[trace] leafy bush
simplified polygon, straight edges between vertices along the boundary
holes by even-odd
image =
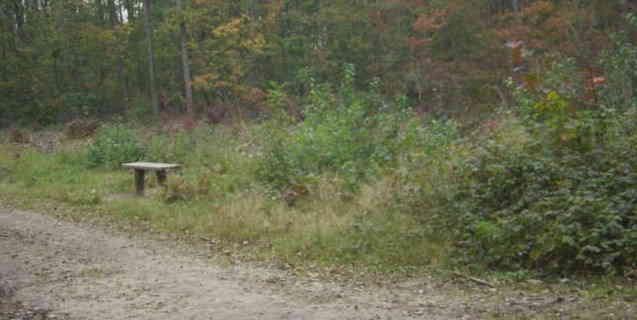
[[[393,174],[399,187],[394,192],[393,206],[401,212],[409,213],[416,217],[427,228],[434,233],[439,233],[438,226],[431,223],[442,218],[446,221],[449,217],[449,211],[447,205],[455,193],[459,183],[464,178],[462,172],[458,170],[467,159],[469,151],[468,143],[459,139],[459,134],[456,124],[452,121],[441,121],[431,121],[424,126],[419,126],[414,130],[407,130],[408,134],[407,145],[401,154],[398,166],[394,170]],[[457,229],[454,225],[446,231],[450,232]]]
[[[432,229],[447,230],[447,236],[458,243],[457,257],[502,269],[517,270],[526,268],[552,272],[589,272],[620,273],[633,270],[637,263],[637,112],[632,98],[633,74],[627,66],[637,63],[632,44],[619,43],[614,51],[607,53],[603,61],[609,81],[602,91],[601,104],[592,107],[581,98],[584,91],[573,81],[564,80],[572,74],[573,61],[557,62],[536,89],[516,90],[518,109],[493,124],[492,130],[471,144],[472,152],[463,162],[456,162],[456,173],[448,175],[445,183],[430,187],[428,192],[411,192],[422,199],[408,203],[412,206],[430,204]],[[617,99],[618,92],[627,94]]]
[[[138,160],[142,158],[144,154],[144,150],[136,136],[135,131],[123,125],[115,125],[101,128],[97,133],[93,144],[89,146],[87,156],[89,165],[96,167],[100,166],[111,167],[116,167],[124,163]]]
[[[540,92],[518,92],[519,114],[522,120],[514,127],[502,127],[491,136],[478,142],[470,158],[462,168],[464,177],[459,180],[452,201],[448,201],[448,211],[455,213],[440,220],[449,227],[459,225],[458,235],[471,259],[479,259],[494,267],[510,269],[528,268],[562,272],[571,271],[588,271],[619,272],[637,266],[637,165],[635,147],[637,140],[634,110],[625,106],[601,106],[594,110],[579,107],[574,91],[559,89]],[[520,137],[519,131],[526,132],[527,138]]]
[[[480,257],[490,265],[507,268],[536,268],[554,271],[577,270],[593,270],[616,271],[637,264],[637,173],[637,154],[634,147],[637,137],[634,132],[628,142],[617,140],[604,149],[583,153],[550,154],[544,152],[543,141],[533,140],[521,147],[513,148],[496,141],[489,141],[479,148],[474,158],[467,166],[468,181],[457,195],[454,207],[459,224],[465,226],[463,237],[473,257]]]
[[[262,180],[278,189],[305,183],[327,172],[336,173],[344,177],[351,188],[356,188],[360,182],[376,174],[384,167],[397,162],[399,152],[410,139],[415,139],[414,135],[406,134],[405,126],[417,134],[418,126],[409,124],[409,113],[404,101],[399,99],[394,103],[384,103],[375,92],[367,93],[356,92],[353,88],[354,68],[347,66],[345,79],[337,91],[326,84],[312,84],[302,123],[291,126],[287,123],[273,122],[265,130],[269,144],[260,165],[259,175]]]

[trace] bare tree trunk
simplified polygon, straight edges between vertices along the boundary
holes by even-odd
[[[136,18],[136,12],[133,5],[132,0],[125,0],[124,4],[126,12],[126,21],[129,22],[130,22]]]
[[[15,27],[14,31],[15,29],[16,39],[20,39],[22,34],[24,23],[25,25],[25,10],[22,1],[16,1],[14,2],[15,22],[16,20]]]
[[[150,84],[150,92],[152,104],[153,111],[157,116],[159,113],[159,105],[155,77],[155,69],[154,56],[152,42],[153,35],[153,31],[151,23],[151,13],[150,0],[144,0],[144,7],[145,29],[145,34],[147,42],[148,54],[148,61]]]
[[[103,0],[97,0],[95,1],[96,11],[96,17],[100,24],[105,24],[105,20],[104,7],[102,1]]]
[[[182,0],[177,0],[177,6],[181,15],[182,13],[180,24],[180,40],[181,52],[182,68],[184,80],[185,94],[185,105],[187,113],[191,115],[193,114],[193,105],[192,80],[190,66],[190,61],[188,53],[187,42],[187,38],[186,25],[184,20],[183,11],[183,7]]]
[[[520,7],[519,0],[512,0],[512,7],[513,11],[517,13],[518,11],[519,13]]]
[[[107,6],[109,14],[109,20],[111,24],[112,27],[116,26],[120,21],[119,20],[118,14],[117,7],[115,3],[115,0],[108,0]]]

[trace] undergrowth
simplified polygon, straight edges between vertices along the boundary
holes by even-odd
[[[43,199],[107,213],[127,223],[144,225],[158,231],[214,239],[225,243],[259,248],[257,255],[265,259],[273,259],[295,266],[310,264],[324,266],[343,266],[387,272],[407,272],[442,263],[446,254],[443,243],[434,242],[415,222],[413,216],[396,211],[390,205],[394,184],[391,179],[371,179],[357,187],[359,191],[354,193],[337,170],[320,172],[306,186],[309,192],[301,196],[293,205],[282,200],[282,191],[258,180],[267,144],[258,138],[266,124],[243,127],[201,126],[194,131],[175,134],[156,134],[150,139],[143,138],[145,129],[135,130],[136,141],[149,141],[139,145],[143,151],[140,160],[177,162],[184,165],[183,170],[170,175],[166,188],[156,188],[156,181],[150,176],[147,184],[150,188],[146,198],[133,197],[132,174],[116,167],[115,162],[105,162],[97,168],[90,153],[98,144],[77,147],[75,139],[67,141],[53,154],[42,153],[28,147],[8,144],[1,145],[3,155],[0,159],[0,166],[7,172],[0,181],[0,188],[4,195],[24,199]],[[97,133],[96,141],[100,141],[102,135],[109,135],[107,151],[120,144],[105,128]],[[128,135],[123,141],[132,141]]]
[[[473,131],[461,130],[453,120],[417,117],[404,97],[386,98],[379,93],[375,82],[366,93],[353,89],[354,69],[347,65],[343,82],[336,86],[308,79],[309,94],[303,98],[303,120],[286,114],[284,85],[272,85],[269,101],[274,112],[271,117],[254,123],[211,126],[203,124],[176,134],[149,129],[132,130],[124,124],[105,125],[85,148],[70,143],[49,154],[5,143],[0,154],[0,190],[18,197],[47,199],[103,210],[126,221],[145,223],[160,231],[194,235],[257,248],[260,256],[292,264],[315,263],[331,266],[353,266],[382,271],[414,271],[432,266],[463,267],[519,274],[553,274],[592,273],[627,275],[637,267],[637,153],[636,105],[627,97],[620,103],[610,95],[617,90],[599,89],[601,95],[595,103],[581,100],[582,89],[567,81],[570,59],[561,59],[535,88],[511,88],[516,102]],[[180,162],[185,168],[169,177],[168,185],[144,198],[132,198],[132,175],[116,168],[123,162],[139,160]],[[634,75],[611,67],[609,84],[620,82],[626,86],[636,83]],[[613,66],[633,56],[619,50],[607,53],[605,63]]]

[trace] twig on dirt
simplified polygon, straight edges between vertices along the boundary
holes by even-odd
[[[7,238],[10,236],[7,234],[0,234],[0,238]]]
[[[457,272],[453,272],[453,276],[454,275],[458,277],[463,278],[467,280],[469,280],[475,283],[480,285],[485,286],[492,288],[495,288],[495,285],[485,280],[480,279],[475,277],[473,277]]]
[[[204,237],[200,237],[199,236],[200,240],[213,244],[216,244],[217,240],[216,242],[215,240]]]

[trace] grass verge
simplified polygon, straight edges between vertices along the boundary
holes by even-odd
[[[77,143],[63,143],[55,153],[42,153],[30,147],[5,143],[0,146],[0,192],[5,203],[12,203],[22,207],[26,205],[42,205],[53,206],[72,219],[100,216],[131,226],[198,239],[210,239],[228,251],[249,259],[272,261],[300,269],[316,267],[351,272],[414,273],[445,262],[447,249],[444,242],[433,241],[412,217],[389,208],[386,203],[391,192],[389,184],[382,181],[368,185],[353,197],[339,187],[336,177],[320,177],[311,195],[291,205],[251,182],[251,171],[255,164],[249,158],[242,155],[241,141],[230,143],[220,135],[210,139],[227,143],[202,144],[197,150],[198,155],[185,160],[185,170],[169,176],[168,188],[158,188],[152,176],[147,183],[150,188],[145,198],[133,197],[133,175],[121,169],[92,169],[85,162],[85,148],[77,148]],[[211,162],[201,161],[204,157]]]

